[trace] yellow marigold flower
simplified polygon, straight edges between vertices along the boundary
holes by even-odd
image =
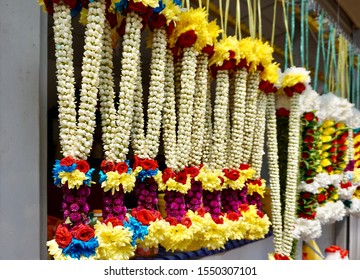
[[[206,213],[204,217],[203,232],[204,232],[203,239],[204,237],[202,247],[204,247],[210,250],[212,250],[224,248],[225,243],[228,241],[227,236],[227,231],[229,230],[229,226],[224,220],[224,224],[216,224],[211,217],[210,213]]]
[[[310,71],[307,71],[305,68],[291,67],[286,70],[285,70],[284,74],[282,78],[281,84],[283,88],[287,87],[291,87],[297,84],[298,83],[306,84],[310,82]]]
[[[322,159],[327,158],[329,157],[329,153],[327,152],[322,152],[321,154],[321,158],[324,158]]]
[[[320,139],[322,143],[332,142],[330,141],[332,141],[332,137],[327,135],[320,135]]]
[[[272,84],[277,84],[279,79],[279,64],[274,62],[266,66],[261,74],[261,80],[264,80],[269,82]]]
[[[197,177],[196,176],[194,180],[202,182],[202,186],[204,190],[212,191],[217,190],[222,190],[225,186],[222,184],[221,177],[224,177],[223,172],[219,170],[215,170],[213,171],[209,170],[205,167],[202,167]]]
[[[238,41],[235,36],[230,36],[223,38],[219,41],[215,43],[214,48],[214,54],[211,58],[209,62],[209,66],[214,64],[218,66],[222,66],[223,62],[230,59],[230,55],[229,51],[231,51],[235,52],[235,57],[234,57],[239,63],[240,58],[240,54],[238,50]]]
[[[168,227],[170,226],[169,223],[164,220],[158,220],[158,219],[155,221],[150,223],[149,227],[148,228],[148,233],[142,242],[141,240],[137,243],[143,247],[151,248],[158,247],[159,244],[164,240],[166,236],[165,233]]]
[[[181,12],[181,7],[177,5],[172,1],[174,0],[163,0],[163,2],[165,5],[165,7],[161,12],[165,17],[167,21],[168,26],[172,20],[176,25],[176,23],[179,19],[179,16]]]
[[[245,238],[249,240],[256,240],[262,238],[264,238],[265,235],[269,230],[271,223],[267,215],[266,214],[261,218],[257,213],[258,208],[254,205],[250,205],[248,211],[242,212],[242,214],[244,218],[244,223],[247,223],[249,228],[245,235]]]
[[[83,185],[85,180],[87,180],[86,175],[86,174],[82,172],[77,169],[73,170],[75,171],[69,172],[59,172],[58,176],[61,180],[62,185],[63,184],[67,183],[70,190],[71,189],[75,188],[79,189],[81,185]]]
[[[332,165],[331,161],[327,158],[321,160],[321,165],[322,167],[326,167]]]
[[[257,193],[262,197],[264,197],[264,195],[266,184],[266,182],[263,178],[262,181],[262,185],[261,186],[257,184],[249,183],[247,184],[248,190],[248,194],[252,195],[253,193]]]
[[[157,0],[133,0],[135,4],[136,3],[141,3],[145,6],[149,6],[150,7],[155,8],[159,6],[159,1]]]
[[[323,167],[320,165],[319,165],[316,170],[316,173],[321,173],[323,171]]]
[[[360,181],[360,170],[359,168],[355,168],[353,174],[353,182],[359,183]]]
[[[321,145],[321,150],[324,151],[325,151],[331,148],[333,146],[330,144],[325,144]]]
[[[335,126],[335,122],[332,120],[326,120],[322,123],[322,127],[324,128],[331,127]]]
[[[106,192],[110,190],[111,190],[112,194],[116,193],[114,192],[120,190],[121,185],[124,191],[125,192],[131,192],[135,184],[136,178],[133,174],[124,173],[120,174],[118,172],[114,171],[110,171],[106,173],[107,179],[101,184],[101,188],[103,188],[105,193]]]
[[[135,255],[135,247],[131,245],[132,239],[132,232],[122,226],[117,226],[113,227],[111,223],[106,224],[98,221],[94,227],[95,231],[95,235],[98,238],[99,246],[97,249],[97,256],[96,258],[104,260],[127,260]]]
[[[181,224],[177,224],[176,226],[168,226],[166,231],[165,233],[165,237],[161,244],[166,250],[167,251],[171,251],[173,252],[177,250],[181,250],[180,251],[184,250],[191,244],[193,237],[192,231],[190,230],[185,226]]]

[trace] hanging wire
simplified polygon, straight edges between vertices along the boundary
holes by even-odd
[[[360,99],[360,65],[359,67],[360,63],[360,54],[358,54],[357,57],[357,64],[356,87],[356,107],[359,108],[360,102],[359,103]]]
[[[293,66],[292,51],[291,39],[290,36],[288,22],[288,16],[287,16],[289,8],[289,4],[288,0],[285,6],[285,0],[282,0],[283,14],[284,18],[284,22],[286,33],[285,46],[285,50],[284,55],[285,53],[285,59],[284,57],[285,62],[284,65],[285,69],[288,68],[288,60],[290,61],[290,65]]]
[[[249,26],[250,36],[253,40],[255,37],[254,22],[254,18],[252,17],[254,17],[252,5],[250,0],[247,0],[248,12],[249,22]]]
[[[318,23],[319,21],[318,34],[317,47],[315,65],[314,84],[314,88],[317,92],[318,77],[319,73],[319,66],[320,52],[320,48],[323,35],[323,11],[320,12]]]
[[[276,29],[276,22],[277,6],[277,0],[274,0],[273,11],[273,19],[272,26],[271,43],[272,48],[274,45],[274,41]]]
[[[241,31],[241,13],[240,4],[240,0],[237,0],[236,5],[236,21],[235,30],[235,34],[240,41],[242,36]]]
[[[309,69],[309,19],[309,1],[307,0],[305,0],[305,20],[304,18],[305,24],[305,61],[305,68],[308,69]]]
[[[224,21],[224,31],[226,37],[227,34],[227,28],[228,22],[229,8],[229,4],[230,0],[226,0],[225,5],[225,9],[224,16],[225,14]]]
[[[291,46],[293,50],[295,35],[295,28],[296,30],[295,21],[295,0],[291,0],[291,42],[290,46]]]
[[[258,0],[258,15],[259,21],[258,19],[259,25],[259,32],[258,30],[259,35],[259,39],[262,40],[262,21],[261,6],[261,0]]]
[[[304,45],[305,45],[304,38],[305,40],[304,36],[305,30],[304,31],[305,11],[305,1],[301,1],[301,6],[300,27],[300,52],[301,66],[305,67],[305,62]]]
[[[223,39],[225,35],[224,36],[225,32],[224,26],[223,13],[222,4],[222,0],[219,0],[219,6],[220,22],[221,30],[223,30],[223,32],[221,32],[221,35]]]

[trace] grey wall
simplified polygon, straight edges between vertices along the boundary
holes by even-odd
[[[46,84],[46,72],[39,73],[44,70],[41,66],[41,42],[40,29],[42,22],[41,10],[35,1],[23,0],[0,0],[0,7],[0,157],[0,259],[38,259],[45,256],[41,245],[46,229],[46,221],[42,220],[47,209],[43,207],[44,197],[40,187],[44,170],[40,169],[40,157],[46,157],[46,146],[41,147],[43,132],[40,126],[44,128],[44,119],[41,119],[40,108],[42,102],[40,98],[40,84],[44,85],[44,80],[40,79],[40,75],[44,76]]]

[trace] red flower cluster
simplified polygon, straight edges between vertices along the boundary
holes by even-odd
[[[227,218],[228,219],[232,221],[238,221],[239,219],[242,215],[241,213],[232,212],[228,212],[226,216]]]
[[[134,158],[133,170],[134,169],[135,169],[139,166],[143,168],[145,170],[154,170],[158,168],[158,164],[156,160],[154,159],[142,159],[135,155]]]
[[[271,83],[268,81],[264,81],[264,80],[259,83],[259,89],[265,93],[266,94],[273,93],[277,92],[278,89],[274,86],[275,85]]]
[[[240,176],[240,172],[236,169],[223,169],[223,172],[226,177],[230,180],[236,181]]]
[[[352,185],[352,183],[350,182],[343,182],[345,183],[341,182],[340,183],[340,187],[344,189],[350,188]]]
[[[181,34],[178,38],[177,43],[176,43],[178,47],[183,48],[190,47],[194,45],[197,39],[197,36],[194,30],[189,30]]]
[[[289,260],[291,259],[287,256],[280,254],[276,254],[278,253],[274,254],[275,261],[276,260]]]
[[[276,115],[279,117],[289,117],[290,111],[287,109],[282,107],[276,110]]]
[[[106,225],[110,225],[108,224],[111,223],[113,227],[119,226],[123,226],[123,222],[122,221],[115,217],[111,217],[107,218],[104,222]]]
[[[145,225],[150,225],[150,223],[156,221],[156,219],[162,219],[160,212],[154,210],[142,209],[139,210],[135,208],[133,208],[131,214],[132,216],[142,224]]]
[[[64,248],[68,246],[71,242],[73,237],[74,238],[86,242],[88,241],[95,236],[95,232],[93,228],[88,225],[82,224],[80,224],[71,229],[71,232],[66,226],[62,225],[59,225],[56,230],[55,235],[55,240],[60,248]]]
[[[189,217],[185,216],[181,218],[179,222],[175,217],[168,217],[164,220],[170,223],[169,224],[172,226],[175,226],[179,224],[181,224],[187,227],[187,228],[191,227],[192,223],[191,219]]]
[[[76,169],[77,169],[81,172],[85,173],[89,171],[90,167],[87,161],[85,160],[76,160],[70,156],[68,156],[60,160],[60,165],[65,166],[70,166],[74,164],[76,164]]]
[[[106,173],[112,171],[116,171],[120,174],[127,173],[129,169],[129,167],[127,163],[125,162],[116,163],[116,164],[110,161],[104,160],[103,159],[100,166],[103,172]]]
[[[295,94],[293,93],[297,93],[301,94],[306,88],[304,84],[299,82],[300,83],[298,83],[291,87],[286,87],[283,89],[287,96],[291,97]]]

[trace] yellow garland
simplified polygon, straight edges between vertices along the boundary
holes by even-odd
[[[104,260],[127,260],[135,255],[135,247],[131,245],[132,239],[132,232],[122,226],[117,226],[113,227],[111,223],[106,224],[98,221],[94,226],[95,232],[95,236],[98,238],[99,246],[97,249],[97,254],[96,258]]]
[[[167,228],[165,232],[165,237],[161,244],[166,250],[167,251],[171,251],[173,252],[177,250],[183,251],[187,248],[188,248],[192,241],[194,237],[192,231],[190,230],[185,226],[181,224],[176,224],[178,225],[174,226],[169,225]]]
[[[131,192],[135,184],[137,174],[143,169],[141,167],[137,167],[134,171],[129,174],[130,173],[125,173],[119,174],[118,172],[114,171],[110,171],[106,173],[107,179],[101,184],[101,188],[103,188],[105,193],[106,192],[110,190],[111,190],[112,194],[116,193],[114,192],[120,190],[121,185],[125,193],[130,192]]]
[[[158,174],[154,176],[154,178],[158,185],[158,190],[160,191],[164,191],[168,190],[169,191],[177,191],[183,194],[185,194],[190,190],[191,186],[191,179],[190,175],[187,175],[186,185],[178,182],[172,178],[171,179],[170,177],[166,183],[163,183],[162,176],[161,172],[158,172]]]
[[[165,4],[165,8],[159,13],[162,14],[165,16],[167,24],[168,25],[173,21],[176,26],[176,22],[179,21],[179,16],[181,13],[181,7],[177,5],[172,1],[174,0],[163,0],[163,4]]]
[[[48,246],[48,251],[50,255],[55,259],[53,260],[70,260],[71,258],[70,256],[66,256],[62,253],[62,249],[59,246],[55,239],[54,239],[47,241],[46,245]]]
[[[278,83],[279,77],[279,64],[275,62],[270,64],[265,67],[263,72],[260,75],[260,79],[266,81],[267,81],[274,85]]]
[[[238,46],[238,41],[236,37],[234,36],[230,36],[228,37],[222,38],[221,40],[215,43],[214,48],[214,54],[211,58],[209,62],[210,66],[214,64],[218,66],[222,66],[223,62],[230,59],[230,55],[229,51],[234,51],[235,53],[235,58],[237,62],[237,64],[240,60],[240,54]]]
[[[224,222],[228,224],[229,225],[229,229],[227,233],[227,238],[230,240],[241,240],[245,238],[246,234],[250,229],[250,224],[244,222],[244,218],[242,217],[240,217],[238,221],[234,221],[227,219],[226,215],[224,218]]]
[[[202,247],[204,247],[210,250],[212,250],[224,248],[225,243],[228,241],[227,235],[229,235],[227,233],[229,229],[229,224],[225,223],[225,221],[224,220],[224,224],[216,224],[213,220],[209,212],[204,215],[203,222],[203,238]]]
[[[309,82],[309,71],[298,71],[296,70],[300,68],[290,68],[288,72],[285,71],[281,84],[283,88],[288,87],[292,87],[298,83],[308,84]]]
[[[222,171],[218,170],[211,171],[204,166],[204,167],[201,168],[199,173],[197,177],[194,177],[195,181],[201,181],[203,190],[212,191],[220,191],[225,188],[225,184],[224,186],[220,178],[224,178],[224,175]]]
[[[61,180],[61,184],[63,185],[67,183],[68,184],[68,188],[71,189],[75,188],[78,189],[83,185],[85,180],[87,180],[86,174],[82,172],[77,169],[73,170],[75,171],[69,172],[60,172],[59,171],[58,176]]]
[[[138,241],[138,245],[142,246],[144,248],[151,248],[158,247],[159,244],[164,241],[165,237],[166,237],[166,233],[165,233],[168,226],[170,226],[169,223],[164,220],[158,220],[158,219],[155,221],[150,223],[149,227],[148,228],[148,233],[145,237],[143,241],[142,240]]]
[[[248,211],[242,212],[243,218],[244,216],[244,223],[246,223],[249,225],[248,230],[245,235],[245,239],[251,240],[255,240],[263,238],[269,230],[271,223],[267,215],[265,213],[262,218],[257,215],[257,209],[255,205],[250,205]]]

